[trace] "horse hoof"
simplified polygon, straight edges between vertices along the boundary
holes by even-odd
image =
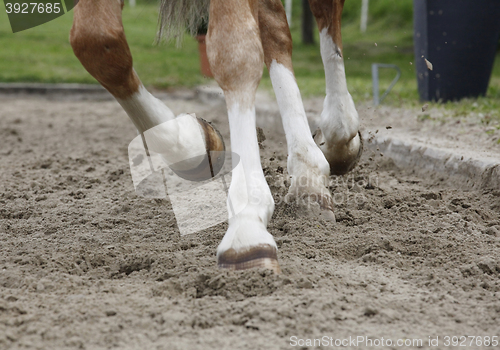
[[[314,219],[321,219],[328,222],[336,222],[334,212],[333,199],[329,193],[311,194],[297,195],[292,192],[287,195],[285,202],[289,204],[295,204],[297,212],[300,216],[307,217]]]
[[[351,143],[351,145],[344,145],[346,146],[327,148],[321,129],[318,129],[314,132],[313,137],[314,141],[323,152],[330,166],[330,175],[344,175],[351,171],[358,163],[363,151],[364,144],[361,132],[358,131],[358,134],[347,144]],[[355,145],[353,147],[352,143],[354,141]]]
[[[236,251],[235,249],[231,248],[222,253],[218,254],[218,267],[231,270],[244,270],[254,268],[265,268],[273,271],[277,274],[279,274],[281,270],[277,258],[277,249],[269,245],[265,244],[252,247],[244,250]]]
[[[202,155],[173,164],[169,166],[172,171],[181,178],[192,181],[204,181],[216,176],[224,166],[225,158],[225,144],[223,138],[217,129],[208,122],[200,117],[196,117],[204,136],[205,142],[206,153]],[[200,164],[196,167],[191,169],[186,169],[188,164],[196,164],[196,163]]]

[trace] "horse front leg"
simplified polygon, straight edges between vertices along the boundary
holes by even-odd
[[[211,68],[215,78],[224,92],[227,105],[231,138],[231,150],[239,156],[240,161],[233,159],[233,173],[228,197],[229,227],[217,250],[218,265],[223,268],[238,270],[256,267],[263,267],[279,272],[276,244],[272,236],[267,230],[267,225],[273,213],[274,202],[261,167],[255,120],[255,94],[262,75],[264,59],[258,24],[258,5],[256,0],[212,0],[210,4],[210,20],[207,41],[207,51]]]
[[[316,133],[314,138],[330,164],[330,174],[335,175],[342,175],[348,172],[357,164],[362,152],[362,141],[359,131],[359,118],[352,98],[347,88],[343,54],[341,30],[341,17],[345,0],[309,0],[314,17],[315,16],[320,33],[321,56],[324,64],[326,85],[326,95],[320,122],[319,129]]]
[[[125,36],[121,14],[123,3],[117,0],[80,0],[78,5],[74,9],[74,20],[70,35],[70,40],[74,53],[88,72],[104,87],[111,93],[126,112],[140,133],[150,130],[147,144],[149,149],[163,155],[168,164],[174,164],[183,162],[184,170],[195,169],[202,172],[206,170],[199,167],[204,160],[198,156],[206,154],[210,151],[221,151],[224,147],[223,141],[218,132],[209,124],[203,120],[192,115],[185,114],[180,118],[176,118],[171,110],[162,102],[149,93],[141,82],[133,67],[133,59]]]
[[[314,141],[310,131],[300,92],[295,79],[292,64],[292,40],[286,17],[285,11],[280,0],[259,0],[259,22],[266,63],[278,103],[287,140],[288,154],[287,170],[291,178],[291,184],[288,199],[300,204],[300,208],[328,221],[334,221],[333,202],[330,192],[327,187],[330,168],[325,157]]]

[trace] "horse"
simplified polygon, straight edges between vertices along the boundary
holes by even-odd
[[[281,115],[287,143],[287,170],[290,177],[289,198],[300,198],[308,201],[310,210],[319,218],[335,221],[332,196],[328,188],[329,176],[346,174],[357,164],[363,149],[358,114],[346,84],[341,31],[341,17],[345,0],[308,0],[319,30],[321,55],[325,70],[326,94],[318,128],[314,135],[310,131],[300,92],[295,79],[292,63],[292,40],[284,8],[280,0],[160,0],[159,37],[197,26],[200,20],[208,17],[207,56],[215,79],[224,92],[229,122],[231,150],[239,156],[240,172],[232,176],[228,194],[238,212],[229,218],[228,228],[217,249],[217,263],[219,267],[232,270],[255,268],[266,268],[280,273],[276,242],[266,228],[274,210],[274,201],[261,166],[256,126],[255,97],[265,64],[268,70]],[[185,170],[205,171],[199,168],[213,165],[199,162],[198,155],[224,150],[224,142],[215,127],[201,118],[187,114],[178,119],[169,108],[147,91],[133,67],[132,57],[124,32],[121,14],[124,0],[80,0],[74,11],[74,19],[70,34],[70,43],[76,56],[87,71],[114,96],[141,134],[165,122],[169,125],[156,138],[153,147],[172,163],[185,159],[198,159],[184,164]]]

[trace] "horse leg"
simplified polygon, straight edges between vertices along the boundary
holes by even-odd
[[[287,170],[291,177],[290,195],[300,202],[304,199],[308,199],[307,204],[314,208],[319,204],[319,215],[326,220],[334,220],[332,197],[327,187],[330,170],[329,165],[323,154],[314,141],[309,128],[299,89],[294,76],[291,57],[292,51],[292,40],[286,17],[285,11],[280,0],[259,0],[259,23],[265,58],[265,63],[268,68],[273,86],[277,99],[287,140],[288,154]]]
[[[312,12],[316,19],[320,34],[321,54],[325,70],[326,88],[326,95],[320,122],[320,129],[316,133],[314,138],[330,164],[330,171],[332,175],[342,175],[351,170],[356,164],[362,153],[362,142],[359,131],[359,118],[352,98],[347,88],[342,48],[341,25],[341,16],[345,0],[309,0]]]
[[[277,251],[276,243],[266,228],[274,209],[274,202],[261,167],[257,137],[254,106],[256,90],[261,78],[264,58],[258,23],[258,0],[210,0],[210,20],[207,38],[207,52],[212,71],[216,80],[224,91],[228,112],[232,152],[238,154],[240,159],[239,163],[233,158],[233,170],[228,199],[229,227],[217,250],[218,265],[223,268],[237,270],[258,267],[268,268],[278,272]]]
[[[70,35],[70,42],[75,54],[87,71],[104,87],[110,92],[124,109],[140,133],[166,122],[166,127],[161,128],[161,132],[154,133],[147,146],[152,150],[164,155],[168,163],[175,163],[189,159],[198,164],[186,164],[194,168],[201,163],[199,156],[207,153],[205,152],[223,148],[223,141],[215,129],[203,120],[190,115],[183,115],[183,118],[176,118],[170,109],[146,90],[133,68],[133,62],[122,24],[121,11],[124,3],[117,0],[80,0],[78,5],[74,9],[74,20]]]

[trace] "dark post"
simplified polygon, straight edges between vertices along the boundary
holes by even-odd
[[[314,40],[313,29],[314,25],[313,21],[314,21],[312,12],[310,8],[308,0],[302,0],[302,40],[304,44],[314,44]]]
[[[466,97],[485,96],[494,63],[498,39],[500,35],[500,0],[414,0],[414,27],[415,59],[419,93],[422,100],[431,100],[440,101],[456,100]],[[433,64],[432,69],[427,67],[426,59]]]

